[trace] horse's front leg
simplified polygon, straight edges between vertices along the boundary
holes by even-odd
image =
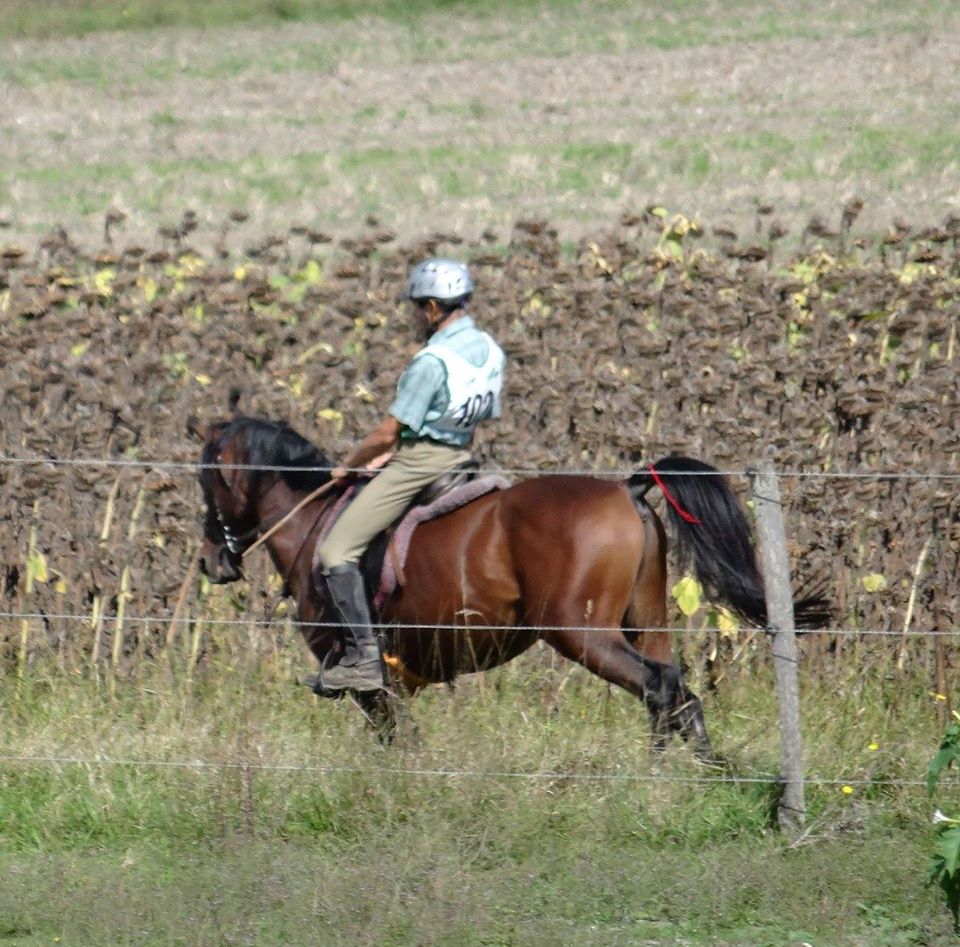
[[[397,729],[397,718],[395,710],[395,703],[397,699],[387,691],[381,690],[377,691],[350,692],[351,697],[360,709],[381,744],[387,746],[393,743]]]

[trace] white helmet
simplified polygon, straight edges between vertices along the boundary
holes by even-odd
[[[467,268],[463,263],[449,259],[436,258],[424,261],[416,265],[411,272],[407,284],[406,297],[412,300],[417,300],[433,298],[448,304],[464,301],[472,294],[474,287]]]

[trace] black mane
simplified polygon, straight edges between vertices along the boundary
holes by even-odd
[[[277,472],[291,489],[305,492],[313,490],[330,480],[329,468],[334,466],[325,454],[285,422],[244,416],[238,416],[226,424],[213,444],[209,445],[205,454],[211,451],[212,457],[204,456],[204,463],[216,463],[218,454],[229,441],[239,439],[244,448],[244,464],[253,467],[304,468]],[[258,480],[264,474],[258,471],[250,471],[250,476]]]

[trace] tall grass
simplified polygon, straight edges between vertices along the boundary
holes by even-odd
[[[206,633],[220,645],[185,674],[184,654],[110,690],[88,677],[33,666],[16,705],[8,687],[0,698],[0,756],[36,762],[0,762],[0,922],[43,941],[70,935],[75,943],[180,943],[185,929],[193,930],[189,943],[547,943],[629,944],[652,938],[701,944],[781,943],[896,944],[942,929],[938,899],[922,890],[928,811],[923,791],[879,781],[920,776],[936,738],[935,708],[921,681],[857,678],[828,686],[807,678],[804,704],[810,772],[851,779],[852,794],[833,784],[810,787],[809,833],[795,849],[773,829],[776,766],[777,746],[770,681],[763,672],[722,686],[705,700],[714,738],[738,774],[762,778],[758,783],[686,782],[725,774],[699,768],[680,745],[652,761],[645,715],[637,702],[542,652],[449,690],[433,688],[408,705],[396,746],[379,747],[349,703],[320,702],[292,682],[303,655],[297,650],[254,649],[233,630],[211,625]]]
[[[651,770],[646,715],[638,701],[563,663],[534,653],[497,672],[462,682],[454,692],[433,689],[402,707],[399,743],[389,749],[379,746],[350,702],[320,702],[294,683],[295,666],[281,653],[249,658],[242,647],[199,655],[196,641],[186,643],[199,665],[139,670],[136,678],[102,690],[91,676],[66,677],[34,668],[19,690],[5,687],[0,703],[0,756],[69,760],[63,763],[3,764],[3,846],[15,850],[95,844],[118,846],[160,830],[169,838],[220,838],[227,828],[245,827],[271,837],[342,833],[355,823],[403,821],[414,811],[429,810],[450,820],[517,819],[525,806],[555,820],[560,832],[573,831],[608,820],[611,832],[625,819],[634,837],[650,845],[766,835],[775,794],[778,753],[775,706],[768,674],[761,672],[727,683],[705,701],[717,748],[731,760],[731,773],[699,768],[678,744]],[[834,818],[853,800],[882,801],[883,818],[923,818],[927,804],[915,788],[891,786],[885,781],[920,778],[938,736],[935,703],[922,683],[903,676],[865,681],[852,673],[849,679],[822,685],[805,679],[804,712],[810,777],[851,782],[852,797],[832,783],[811,786],[810,818]],[[757,780],[743,784],[711,781],[735,774]],[[211,625],[212,637],[227,633]]]

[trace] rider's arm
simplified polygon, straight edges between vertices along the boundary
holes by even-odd
[[[395,449],[398,443],[403,424],[390,414],[362,440],[344,459],[342,467],[336,468],[331,474],[335,479],[345,475],[347,468],[363,468],[372,461]]]

